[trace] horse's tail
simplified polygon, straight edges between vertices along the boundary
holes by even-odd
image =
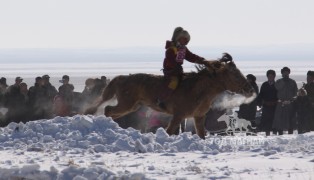
[[[98,98],[96,100],[93,104],[92,106],[85,110],[84,114],[95,114],[99,106],[103,104],[105,102],[113,98],[116,92],[116,90],[117,78],[114,78],[106,87],[103,91],[101,96]]]

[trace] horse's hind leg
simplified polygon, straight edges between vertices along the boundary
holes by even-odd
[[[197,134],[200,138],[205,139],[205,126],[204,128],[205,124],[205,116],[203,117],[194,117],[194,122]]]
[[[138,103],[135,101],[127,101],[129,102],[123,101],[125,102],[118,101],[118,104],[115,106],[107,106],[106,105],[104,114],[108,117],[113,117],[111,118],[116,119],[132,112],[136,111],[139,107]]]

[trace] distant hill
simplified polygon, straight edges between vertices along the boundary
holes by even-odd
[[[103,49],[0,49],[0,63],[21,62],[78,62],[86,62],[121,61],[129,60],[130,62],[135,61],[159,61],[164,59],[164,47],[121,47],[123,48]],[[189,48],[193,53],[203,56],[203,57],[212,59],[219,58],[223,52],[228,52],[237,60],[291,60],[314,60],[314,44],[290,44],[288,45],[280,45],[258,46],[225,46],[205,47],[201,47],[190,45]]]

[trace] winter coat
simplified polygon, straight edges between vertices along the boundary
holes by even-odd
[[[69,105],[62,96],[58,95],[56,95],[53,102],[53,111],[56,117],[57,116],[62,116],[60,117],[71,116],[72,114],[72,108],[70,104]]]
[[[20,93],[19,88],[15,87],[12,87],[5,95],[5,101],[4,105],[8,108],[8,112],[6,114],[6,123],[15,122],[17,123],[22,122],[26,123],[29,119],[29,109],[28,98],[27,96]]]
[[[72,84],[64,84],[59,87],[59,91],[58,95],[62,97],[64,101],[68,103],[68,104],[72,104],[73,97],[73,93],[74,87]]]
[[[298,89],[295,80],[294,80],[290,78],[282,78],[278,80],[277,80],[275,84],[276,90],[277,88],[277,93],[278,101],[276,107],[275,116],[273,124],[273,128],[277,129],[278,130],[286,130],[293,129],[296,127],[295,116],[295,108],[293,102],[296,97]]]
[[[182,65],[183,63],[184,58],[185,59],[190,62],[196,62],[196,61],[204,59],[205,58],[196,55],[189,51],[189,49],[185,46],[184,46],[180,48],[175,46],[172,41],[167,41],[166,43],[165,50],[166,48],[165,58],[163,63],[163,67],[164,75],[167,76],[177,76],[182,75],[183,71]]]
[[[305,84],[305,86],[304,87],[307,92],[307,95],[311,103],[311,115],[309,123],[309,129],[312,131],[314,131],[314,82],[310,83]]]
[[[305,132],[309,130],[309,123],[311,120],[311,104],[310,100],[308,96],[298,96],[295,102],[296,114],[296,116],[298,124],[298,132],[301,133]]]
[[[265,81],[261,86],[260,92],[257,98],[258,104],[260,106],[262,106],[262,115],[260,127],[263,130],[267,131],[271,131],[274,118],[277,101],[277,91],[275,87],[275,83],[270,84],[268,81]]]
[[[50,84],[52,83],[48,83],[44,85],[45,90],[46,88],[47,94],[47,95],[51,103],[52,103],[52,100],[53,102],[55,96],[56,96],[58,92],[56,88],[55,87]]]
[[[35,120],[41,119],[50,118],[52,114],[51,115],[52,108],[50,104],[50,100],[46,88],[35,83],[35,85],[31,87],[30,86],[29,93],[30,105],[32,108],[32,119]]]
[[[257,105],[257,99],[256,99],[251,102],[252,103],[246,104],[242,104],[239,108],[238,117],[241,118],[252,121],[254,121],[256,117]],[[251,83],[251,84],[254,89],[256,94],[260,93],[259,92],[259,89],[256,83]]]
[[[220,121],[219,123],[217,120],[219,117],[226,113],[226,110],[222,110],[210,109],[206,114],[205,125],[205,129],[212,133],[216,132],[225,131],[228,127],[228,126],[224,121],[222,122]]]

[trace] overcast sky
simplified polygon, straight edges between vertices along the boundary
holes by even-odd
[[[148,46],[158,47],[164,46],[165,40],[170,39],[174,28],[180,25],[191,33],[190,46],[213,46],[228,45],[237,46],[294,44],[299,43],[314,43],[314,25],[313,21],[314,13],[314,0],[308,0],[192,0],[114,0],[110,1],[104,0],[0,0],[0,48],[102,48]]]

